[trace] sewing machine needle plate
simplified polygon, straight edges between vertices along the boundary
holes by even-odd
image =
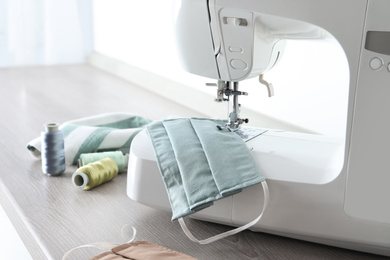
[[[242,127],[238,130],[234,132],[236,133],[246,142],[266,132],[268,130],[258,128],[246,127]]]

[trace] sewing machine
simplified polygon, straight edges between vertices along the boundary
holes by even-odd
[[[176,20],[178,40],[178,49],[184,69],[192,73],[217,80],[217,101],[232,100],[234,105],[226,128],[232,131],[241,131],[247,119],[240,118],[238,96],[247,94],[239,91],[238,82],[253,77],[259,77],[260,82],[266,86],[272,96],[272,85],[262,76],[282,58],[286,39],[335,39],[343,49],[349,66],[349,98],[345,140],[339,141],[326,136],[268,129],[246,142],[269,186],[270,203],[262,219],[251,229],[335,246],[390,256],[390,173],[389,169],[390,121],[388,114],[390,110],[390,1],[386,0],[211,0],[182,0]],[[147,134],[144,130],[134,140],[131,147],[128,174],[128,196],[134,200],[151,207],[170,210],[168,199]],[[235,226],[242,225],[255,218],[260,213],[263,196],[261,184],[246,189],[239,194],[216,202],[213,206],[195,214],[194,218]]]

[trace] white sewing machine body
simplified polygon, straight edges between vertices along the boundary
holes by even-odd
[[[258,75],[270,69],[278,60],[283,48],[283,42],[278,39],[335,37],[344,50],[349,66],[350,77],[347,128],[345,141],[324,136],[283,131],[270,129],[261,135],[247,142],[257,163],[269,186],[270,202],[265,214],[252,230],[260,231],[352,249],[390,256],[390,173],[388,167],[390,140],[390,118],[387,114],[390,109],[390,0],[272,0],[215,0],[211,1],[183,0],[181,8],[192,8],[200,27],[208,28],[199,33],[207,40],[195,43],[202,52],[194,53],[184,47],[181,51],[186,69],[193,73],[217,79],[237,81]],[[128,175],[128,196],[134,200],[151,207],[171,210],[163,182],[159,172],[150,141],[144,130],[134,139],[131,147]],[[213,206],[195,214],[194,218],[236,226],[241,225],[255,218],[261,210],[263,197],[261,185],[251,187],[236,195],[216,202]],[[261,48],[265,49],[265,62],[255,61]],[[247,47],[253,52],[249,56],[241,55]],[[184,38],[182,45],[190,44],[191,36]],[[261,47],[246,46],[248,40]],[[257,34],[264,35],[268,34],[267,39],[259,39]],[[184,25],[178,32],[186,34]],[[231,27],[243,30],[239,31],[229,31]],[[187,29],[190,34],[196,26]],[[217,32],[221,34],[218,41]],[[241,37],[233,37],[235,33]]]

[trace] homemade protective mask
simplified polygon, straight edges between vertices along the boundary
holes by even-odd
[[[122,259],[145,260],[198,260],[195,258],[170,249],[164,247],[147,241],[138,241],[131,243],[120,245],[111,249],[111,251],[103,253],[90,259],[91,260],[118,260]]]
[[[173,250],[147,241],[134,241],[137,233],[137,231],[133,226],[132,228],[133,232],[132,236],[128,242],[123,244],[119,244],[107,242],[100,242],[92,243],[76,247],[70,250],[63,256],[62,260],[66,260],[73,253],[77,250],[84,248],[89,248],[110,249],[110,251],[105,252],[94,257],[90,258],[90,260],[118,260],[122,259],[143,260],[198,260],[198,259],[182,253]],[[121,230],[122,236],[124,239],[125,229],[127,227],[131,225],[124,225]]]
[[[243,140],[236,134],[227,130],[221,130],[217,126],[226,124],[222,120],[199,119],[173,119],[154,123],[146,127],[152,142],[160,171],[165,184],[172,209],[172,221],[196,212],[213,204],[213,201],[236,194],[246,187],[257,184],[266,180],[261,175],[249,150]],[[180,223],[185,231],[185,224],[181,219]],[[260,216],[254,224],[259,220]]]

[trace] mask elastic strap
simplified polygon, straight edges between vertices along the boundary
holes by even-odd
[[[269,193],[268,186],[265,180],[260,184],[262,184],[264,195],[264,201],[262,210],[260,214],[257,218],[245,225],[229,231],[219,234],[209,238],[203,240],[199,240],[195,238],[191,232],[190,232],[185,223],[183,218],[179,218],[178,220],[181,227],[183,231],[191,241],[201,244],[208,244],[229,236],[232,235],[236,234],[254,225],[260,220],[268,205],[269,201]]]

